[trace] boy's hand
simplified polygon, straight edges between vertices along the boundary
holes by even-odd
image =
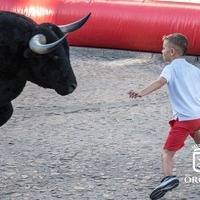
[[[133,98],[142,97],[153,92],[153,91],[157,90],[162,87],[166,82],[167,84],[167,80],[163,77],[160,77],[160,78],[154,81],[147,86],[143,89],[139,91],[130,90],[128,93],[130,98]]]
[[[128,93],[129,94],[129,98],[133,98],[142,97],[142,96],[139,91],[130,90]]]

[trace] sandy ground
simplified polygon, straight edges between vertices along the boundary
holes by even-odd
[[[126,51],[83,48],[71,47],[71,62],[78,80],[78,87],[74,93],[66,97],[58,96],[53,90],[46,90],[31,83],[28,83],[22,94],[13,101],[15,111],[10,121],[0,129],[0,200],[52,200],[56,199],[75,200],[148,200],[152,189],[157,186],[162,176],[160,157],[163,143],[169,128],[168,121],[172,115],[165,87],[148,96],[138,99],[129,99],[127,93],[131,88],[141,88],[158,76],[165,64],[160,54],[141,53]],[[180,178],[180,184],[178,188],[166,194],[164,200],[198,200],[200,195],[199,187],[200,182],[191,183],[192,177],[200,178],[200,173],[194,171],[192,165],[193,141],[188,139],[185,147],[176,155],[175,174]],[[195,61],[196,57],[187,57],[195,64],[200,67],[200,63]]]

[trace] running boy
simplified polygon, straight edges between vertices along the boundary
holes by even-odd
[[[169,96],[173,112],[173,120],[169,121],[171,128],[163,148],[162,157],[162,165],[164,177],[161,181],[160,185],[156,187],[153,191],[150,196],[151,199],[154,200],[158,199],[165,195],[166,192],[178,186],[179,182],[176,176],[173,175],[173,157],[177,151],[181,149],[184,145],[184,142],[189,135],[193,138],[196,144],[200,144],[200,75],[200,71],[198,68],[187,62],[183,56],[184,56],[188,48],[188,42],[187,38],[183,35],[178,33],[174,33],[163,37],[163,48],[162,52],[164,61],[170,62],[168,63],[170,64],[166,66],[161,73],[159,78],[151,83],[143,89],[138,91],[136,90],[130,90],[128,94],[130,98],[142,97],[149,94],[167,84]]]

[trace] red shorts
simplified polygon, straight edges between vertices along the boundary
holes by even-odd
[[[169,121],[171,128],[169,132],[168,136],[164,145],[163,149],[166,149],[172,151],[177,151],[183,147],[186,139],[189,135],[192,137],[194,137],[194,132],[198,130],[200,130],[200,119],[190,120],[184,121],[180,121],[177,119],[178,120],[173,120]]]

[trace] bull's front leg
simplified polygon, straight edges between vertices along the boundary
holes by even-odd
[[[0,107],[0,126],[4,125],[11,117],[13,113],[13,107],[10,101],[9,103],[4,105]]]

